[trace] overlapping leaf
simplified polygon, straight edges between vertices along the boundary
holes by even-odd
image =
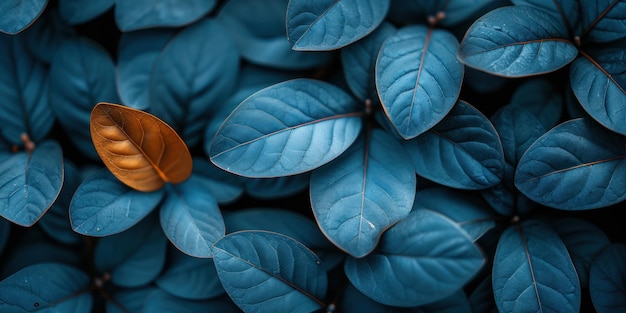
[[[142,312],[162,312],[177,313],[200,312],[240,313],[242,311],[227,297],[220,297],[201,301],[185,299],[171,295],[162,290],[157,290],[146,298],[145,304]]]
[[[115,2],[115,21],[120,30],[124,32],[148,28],[167,27],[178,27],[193,23],[211,11],[218,2],[215,0],[190,0],[182,2],[174,0],[144,0],[126,1],[123,0]]]
[[[626,276],[622,270],[626,264],[626,245],[622,243],[612,243],[601,252],[593,262],[590,271],[590,293],[592,302],[598,313],[608,313],[621,310],[626,307]]]
[[[322,81],[305,78],[286,81],[260,90],[243,101],[224,122],[207,150],[212,162],[222,169],[247,177],[273,177],[297,174],[312,170],[334,159],[349,147],[356,138],[361,128],[361,112],[357,104],[349,95],[337,87]]]
[[[47,6],[48,0],[8,0],[0,2],[0,32],[13,35],[22,31],[32,24],[37,19]]]
[[[81,0],[59,0],[59,10],[61,15],[69,24],[74,25],[85,23],[92,20],[101,15],[114,6],[117,0],[95,0],[86,2]]]
[[[601,0],[597,1],[581,1],[580,7],[581,17],[581,23],[584,30],[584,39],[594,42],[608,42],[626,37],[626,2],[622,0]]]
[[[166,183],[181,183],[191,175],[193,163],[190,153],[185,143],[171,127],[155,116],[145,112],[120,105],[100,102],[93,108],[90,118],[90,130],[93,143],[100,157],[109,170],[122,182],[130,187],[140,191],[154,191],[160,189]]]
[[[456,51],[458,47],[458,42],[455,36],[446,30],[429,28],[422,25],[412,25],[403,27],[385,41],[378,54],[376,66],[376,87],[385,112],[401,136],[407,139],[411,139],[426,131],[444,118],[456,103],[460,90],[464,72],[464,66],[456,59]]]

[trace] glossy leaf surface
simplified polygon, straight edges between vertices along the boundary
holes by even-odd
[[[334,85],[314,79],[301,78],[287,81],[263,89],[250,96],[238,106],[224,122],[218,131],[208,151],[211,161],[224,170],[248,177],[273,177],[291,175],[309,171],[322,165],[335,158],[348,148],[356,138],[361,128],[362,120],[358,105],[349,95]]]
[[[618,312],[626,309],[626,275],[623,270],[626,265],[626,245],[622,243],[613,243],[604,249],[597,257],[592,264],[590,271],[590,289],[591,299],[595,309],[600,313]]]
[[[96,0],[87,2],[80,0],[59,0],[59,10],[62,18],[72,25],[78,25],[90,21],[103,14],[114,6],[117,0]]]
[[[623,104],[626,100],[626,75],[625,71],[626,57],[626,52],[620,48],[612,48],[598,51],[594,54],[585,54],[573,63],[570,70],[570,85],[581,105],[589,115],[606,127],[616,132],[626,135],[626,124],[623,122],[626,118],[626,113],[622,110]]]
[[[497,132],[488,118],[475,108],[464,101],[459,101],[445,118],[437,125],[425,133],[405,143],[405,147],[411,156],[417,174],[423,177],[449,187],[470,190],[484,189],[495,185],[501,182],[503,176],[504,160],[501,143]]]
[[[22,31],[32,24],[40,15],[44,10],[49,0],[7,0],[0,3],[0,32],[13,35]]]
[[[398,141],[379,129],[372,129],[370,133],[360,137],[350,149],[337,159],[325,166],[314,171],[311,176],[310,189],[311,203],[316,220],[320,228],[334,244],[354,257],[363,257],[374,249],[383,231],[407,215],[411,210],[415,195],[416,179],[409,156]]]
[[[0,311],[5,312],[66,312],[87,313],[92,312],[92,297],[89,291],[90,280],[87,274],[74,267],[60,263],[45,262],[23,268],[0,282]]]
[[[312,1],[302,0],[290,0],[287,9],[287,37],[292,46],[293,50],[303,50],[322,51],[339,49],[364,37],[376,28],[382,22],[386,15],[390,4],[390,0],[341,0],[337,1],[331,0]]]
[[[555,71],[570,63],[579,54],[576,46],[568,40],[569,36],[568,31],[562,21],[552,14],[541,9],[528,6],[505,6],[491,11],[478,19],[471,25],[460,44],[458,52],[459,59],[467,65],[493,74],[509,77],[520,77],[541,74]]]
[[[86,178],[79,186],[71,200],[69,211],[71,224],[74,231],[83,235],[99,237],[120,233],[133,226],[155,209],[163,197],[163,189],[147,193],[134,190],[123,184],[112,175],[109,170],[103,168]]]
[[[166,183],[181,183],[191,175],[193,165],[191,155],[185,143],[171,127],[155,116],[145,112],[120,105],[100,102],[93,108],[90,118],[90,129],[93,143],[104,164],[118,179],[128,186],[137,190],[146,192],[158,190]]]
[[[195,257],[207,258],[212,257],[211,246],[226,233],[223,219],[215,198],[203,188],[206,183],[201,177],[191,176],[188,180],[178,185],[167,186],[165,199],[159,211],[161,225],[165,234],[174,245],[183,252]]]
[[[455,36],[446,30],[429,28],[422,25],[410,25],[400,29],[385,41],[378,55],[376,66],[376,87],[386,114],[402,137],[409,139],[413,138],[424,132],[443,119],[456,103],[459,94],[464,72],[464,65],[457,60],[455,53],[458,47],[458,42]]]
[[[581,2],[581,23],[584,30],[585,39],[594,42],[608,42],[626,37],[626,2],[622,0],[600,0],[598,1],[585,1]]]
[[[226,235],[214,245],[213,250],[215,265],[222,284],[232,300],[245,312],[265,312],[270,311],[303,312],[314,311],[320,309],[320,300],[325,296],[327,285],[327,276],[316,255],[303,245],[291,238],[277,233],[262,231],[242,231]]]
[[[60,146],[56,141],[48,140],[36,146],[33,152],[20,152],[0,164],[0,215],[16,224],[23,226],[32,226],[39,220],[52,205],[61,191],[64,177],[63,154]]]
[[[589,119],[580,119],[569,120],[557,126],[545,134],[532,144],[520,160],[515,173],[515,184],[520,191],[533,200],[547,206],[565,210],[581,210],[598,208],[610,205],[626,199],[626,163],[623,158],[626,154],[626,139],[622,136],[609,131]]]
[[[518,225],[507,228],[500,238],[494,258],[494,265],[492,273],[492,282],[494,295],[498,309],[502,312],[512,312],[545,311],[557,312],[561,311],[578,312],[580,308],[581,294],[579,280],[566,248],[556,232],[548,224],[535,220],[529,220]]]
[[[413,211],[412,213],[385,232],[376,251],[361,259],[348,258],[344,267],[345,273],[354,286],[367,296],[381,303],[394,306],[418,306],[445,298],[464,286],[480,269],[484,262],[482,253],[467,234],[453,221],[438,213],[425,209]]]
[[[177,297],[193,300],[199,300],[213,298],[225,292],[218,277],[213,260],[209,258],[201,258],[193,257],[183,253],[177,249],[170,249],[170,253],[168,253],[167,266],[155,281],[158,287]]]
[[[116,1],[115,12],[115,21],[120,30],[124,32],[148,28],[165,27],[177,27],[186,25],[192,23],[211,11],[218,2],[215,0],[190,0],[183,2],[172,0],[145,0],[125,1]]]

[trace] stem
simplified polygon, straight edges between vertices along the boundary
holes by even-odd
[[[24,133],[22,133],[20,137],[21,140],[24,144],[25,149],[30,155],[35,149],[35,143],[29,138],[28,134]]]

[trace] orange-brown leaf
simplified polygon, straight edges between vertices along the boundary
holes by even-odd
[[[116,104],[100,102],[93,109],[90,116],[90,130],[92,140],[97,152],[105,165],[118,179],[130,187],[140,191],[153,191],[162,187],[166,182],[179,183],[185,180],[191,175],[192,165],[192,159],[186,144],[170,126],[152,114],[128,107]]]

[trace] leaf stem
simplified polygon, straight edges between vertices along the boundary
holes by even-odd
[[[24,133],[22,133],[20,137],[21,141],[24,143],[24,147],[26,151],[30,154],[35,150],[35,143],[29,138],[28,134]]]

